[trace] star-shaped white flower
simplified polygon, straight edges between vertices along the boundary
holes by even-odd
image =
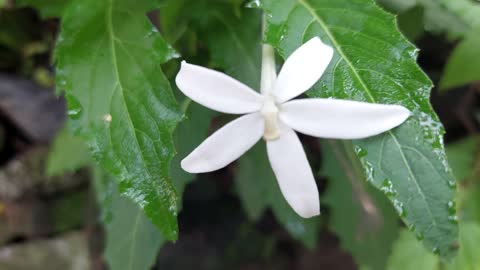
[[[213,171],[223,168],[241,156],[263,137],[266,141],[269,160],[283,195],[290,205],[301,217],[307,218],[320,214],[319,194],[313,174],[300,141],[294,131],[321,138],[348,139],[359,139],[379,134],[403,123],[410,115],[409,110],[399,105],[384,105],[345,100],[315,98],[291,100],[311,88],[319,79],[327,67],[333,56],[333,49],[322,43],[319,38],[313,38],[295,51],[286,61],[277,78],[274,67],[262,66],[262,77],[271,76],[270,84],[262,82],[262,95],[242,83],[220,72],[183,62],[176,79],[177,86],[187,96],[201,105],[220,112],[231,114],[246,114],[229,123],[211,135],[181,162],[182,169],[191,173],[201,173]]]

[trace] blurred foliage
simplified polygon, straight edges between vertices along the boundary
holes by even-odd
[[[322,201],[330,208],[329,228],[340,237],[342,247],[354,256],[358,265],[365,269],[378,270],[385,269],[386,260],[391,252],[392,245],[398,234],[399,224],[397,214],[392,206],[382,193],[375,189],[365,181],[365,177],[356,158],[346,153],[349,145],[338,141],[329,140],[321,144],[322,146],[324,160],[322,173],[329,178],[330,182]]]

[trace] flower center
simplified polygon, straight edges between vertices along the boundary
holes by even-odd
[[[280,136],[280,131],[278,123],[278,113],[279,111],[272,97],[267,97],[264,104],[262,110],[261,108],[261,112],[264,117],[265,122],[264,139],[268,141],[271,140],[275,140],[279,138]]]

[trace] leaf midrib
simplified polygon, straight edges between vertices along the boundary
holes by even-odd
[[[320,25],[335,47],[337,51],[347,64],[352,71],[354,75],[358,80],[365,91],[372,103],[377,103],[377,102],[371,93],[368,87],[356,70],[352,63],[342,50],[341,47],[325,23],[316,13],[314,8],[305,0],[297,0],[297,2],[305,8]],[[418,183],[418,181],[406,159],[405,155],[399,142],[395,134],[390,130],[384,133],[391,136],[395,143],[401,155],[404,164],[412,178],[423,200],[429,215],[431,217],[432,223],[436,228],[438,226],[424,194]]]
[[[113,26],[112,21],[114,0],[108,0],[108,4],[106,17],[107,23],[107,29],[109,36],[109,40],[112,62],[116,80],[117,82],[114,87],[120,87],[122,94],[122,101],[124,102],[127,118],[128,116],[128,124],[131,130],[134,137],[134,141],[137,147],[140,151],[140,157],[143,164],[146,164],[144,155],[138,142],[138,139],[136,133],[136,129],[131,118],[130,112],[129,112],[125,103],[125,99],[123,98],[123,94],[124,88],[121,82],[120,77],[117,59],[116,52],[115,43],[116,37],[113,30]],[[148,168],[144,166],[146,172],[149,178],[149,179],[153,179]],[[113,98],[114,90],[111,98]]]
[[[108,0],[107,6],[106,18],[106,22],[108,35],[113,67],[115,76],[117,82],[114,87],[118,87],[121,92],[123,102],[128,120],[128,124],[134,138],[134,142],[136,146],[140,153],[139,155],[141,159],[143,166],[145,172],[149,180],[155,179],[152,175],[149,169],[146,165],[147,164],[141,147],[140,146],[136,131],[142,131],[136,128],[133,122],[125,100],[123,96],[123,92],[126,88],[122,84],[120,78],[119,69],[117,59],[115,44],[115,40],[118,40],[114,33],[113,24],[113,12],[114,0]],[[110,141],[112,144],[112,150],[115,151],[112,141],[110,131],[109,134]],[[155,196],[159,200],[158,195],[155,191]],[[111,98],[112,98],[116,90],[114,89],[113,93]],[[174,201],[178,200],[174,197]],[[159,211],[162,211],[161,207]],[[128,169],[125,167],[126,171]],[[169,227],[171,225],[166,225]],[[165,207],[162,208],[165,209]]]

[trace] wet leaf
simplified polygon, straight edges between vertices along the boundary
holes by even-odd
[[[321,198],[324,205],[330,209],[329,228],[339,236],[342,248],[351,253],[358,265],[374,270],[385,270],[387,259],[391,252],[392,246],[398,235],[399,225],[396,213],[388,200],[383,194],[366,183],[358,160],[350,160],[344,149],[344,144],[339,141],[328,140],[322,143],[323,169],[323,174],[328,177],[327,189]]]
[[[371,138],[353,142],[367,176],[367,180],[379,189],[386,185],[395,191],[387,195],[406,224],[415,229],[416,233],[423,235],[426,246],[445,257],[450,257],[456,252],[452,244],[457,236],[456,216],[448,208],[448,203],[454,199],[454,190],[455,182],[447,162],[442,139],[444,130],[428,100],[432,83],[416,64],[417,49],[402,36],[397,29],[394,16],[385,12],[369,0],[343,0],[334,2],[325,0],[264,0],[263,4],[267,14],[268,22],[266,41],[276,47],[283,58],[287,58],[294,50],[314,36],[318,36],[335,49],[334,59],[318,84],[307,94],[311,97],[330,97],[384,104],[401,104],[411,110],[413,115],[400,127]]]
[[[182,117],[171,91],[169,83],[164,76],[159,65],[175,56],[175,52],[164,41],[148,20],[145,13],[158,5],[154,1],[146,0],[135,1],[121,0],[112,1],[76,0],[64,13],[55,57],[57,64],[57,89],[65,91],[68,103],[68,114],[77,133],[86,139],[95,159],[117,180],[120,191],[139,205],[150,219],[162,232],[165,238],[171,240],[177,239],[178,232],[176,218],[178,197],[169,176],[170,161],[175,153],[172,138],[173,130]]]

